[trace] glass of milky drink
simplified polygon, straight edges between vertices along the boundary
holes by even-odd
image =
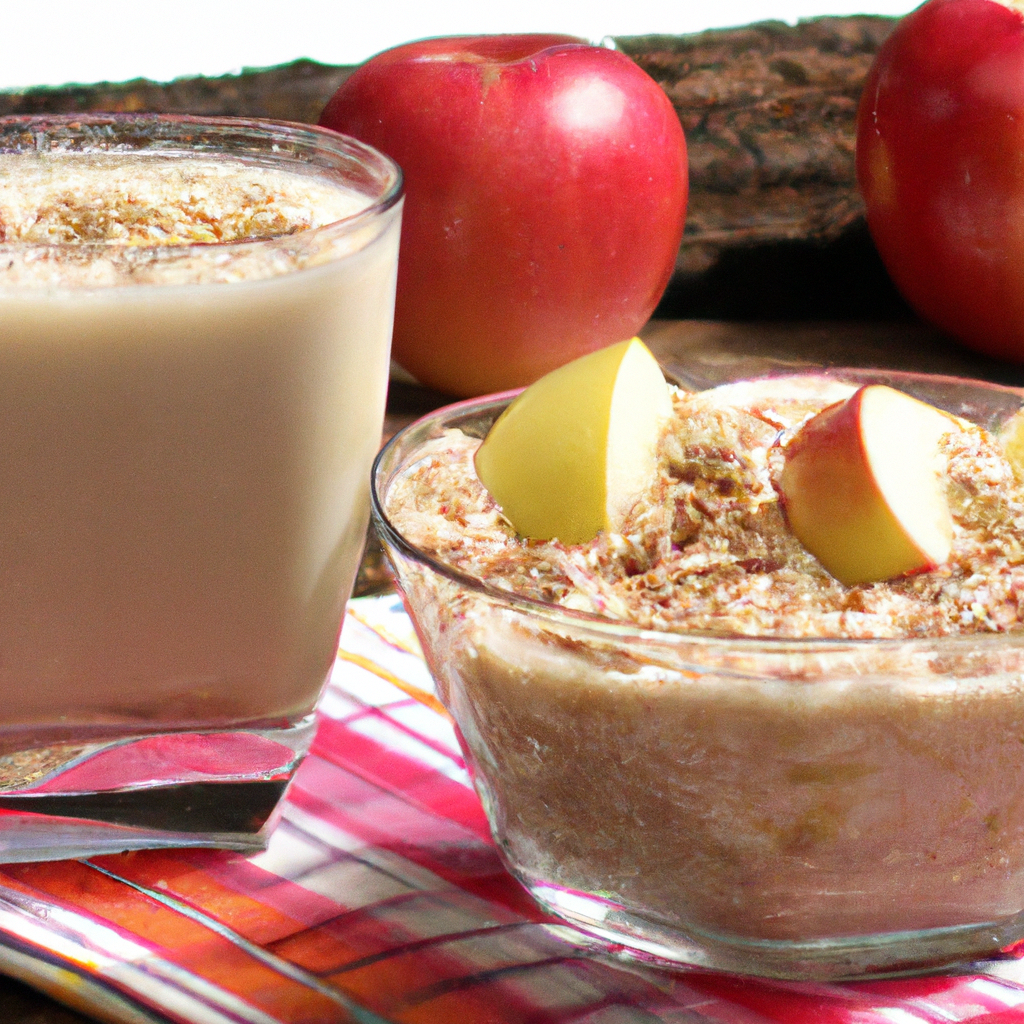
[[[1020,391],[974,381],[876,371],[832,371],[728,384],[702,393],[674,392],[654,477],[620,527],[579,545],[519,537],[475,474],[475,453],[510,395],[449,406],[394,438],[374,467],[374,513],[442,697],[454,719],[496,841],[508,866],[544,908],[645,958],[779,978],[834,979],[928,970],[956,961],[995,956],[1024,937],[1024,475],[1020,468]],[[843,585],[793,536],[780,497],[780,467],[787,447],[816,413],[871,383],[883,383],[950,413],[935,467],[952,516],[952,548],[941,565],[881,582]]]
[[[280,796],[311,741],[314,708],[334,658],[343,609],[357,569],[369,510],[368,473],[380,440],[388,369],[401,207],[401,174],[389,159],[334,132],[277,123],[148,116],[0,119],[0,694],[0,862],[173,845],[262,846]]]

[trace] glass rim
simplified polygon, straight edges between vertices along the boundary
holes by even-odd
[[[306,143],[310,151],[337,158],[336,171],[342,170],[341,159],[349,158],[372,170],[383,181],[379,196],[369,198],[371,203],[348,217],[289,233],[224,242],[197,241],[139,247],[159,251],[169,258],[183,253],[246,251],[358,231],[398,205],[404,197],[404,174],[397,162],[374,147],[352,137],[318,125],[263,118],[153,113],[90,112],[79,114],[29,114],[0,116],[0,155],[37,152],[53,152],[52,148],[20,149],[7,145],[6,136],[13,130],[36,133],[38,148],[40,135],[52,131],[110,127],[125,137],[129,132],[140,133],[157,125],[179,130],[184,143],[188,128],[209,132],[211,144],[220,132],[225,139],[229,132],[261,139],[273,134],[296,144]],[[102,241],[46,242],[32,241],[2,241],[0,251],[110,251],[118,246]],[[190,151],[186,145],[160,148],[122,144],[90,149],[55,151],[68,153],[161,154],[212,156],[217,152],[213,146]],[[328,171],[332,168],[299,159],[294,153],[274,148],[266,154],[274,159],[263,164]],[[224,150],[233,160],[241,157]]]
[[[476,595],[528,615],[583,630],[604,638],[675,647],[698,647],[710,651],[725,648],[769,655],[822,654],[853,650],[951,651],[974,647],[985,650],[1024,647],[1024,628],[1017,631],[957,633],[938,636],[868,637],[779,637],[697,630],[685,632],[653,629],[594,613],[564,607],[497,587],[463,572],[416,546],[393,524],[384,507],[383,484],[390,483],[405,464],[392,467],[388,464],[413,435],[465,413],[499,413],[523,388],[454,402],[424,415],[395,434],[376,455],[371,472],[370,491],[372,520],[381,539],[410,559]],[[887,379],[900,379],[973,386],[1014,395],[1024,404],[1024,389],[1011,386],[957,376],[893,370],[844,367],[806,368],[794,373],[792,369],[729,381],[722,384],[789,376],[818,375],[838,379],[884,374]]]

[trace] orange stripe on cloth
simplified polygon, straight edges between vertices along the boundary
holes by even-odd
[[[281,1022],[300,1024],[351,1019],[332,998],[274,969],[217,932],[146,895],[79,862],[63,861],[5,865],[0,871],[2,881],[15,880],[77,911],[121,929],[153,949],[155,954],[239,998]]]
[[[395,686],[408,696],[429,708],[450,721],[451,717],[444,706],[436,696],[410,683],[376,663],[371,659],[364,656],[343,650],[338,651],[338,660],[345,661],[358,666]]]

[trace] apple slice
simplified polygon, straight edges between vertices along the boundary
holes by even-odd
[[[656,472],[656,449],[660,426],[672,409],[669,389],[654,357],[637,337],[585,355],[545,375],[520,394],[493,425],[475,458],[477,473],[520,535],[540,539],[559,539],[567,544],[589,543],[602,529],[618,530],[632,503]]]
[[[1024,472],[1024,408],[1014,413],[1001,427],[997,436],[1000,443],[1008,460],[1018,472]]]
[[[956,423],[955,417],[884,385],[868,385],[857,390],[849,399],[828,407],[806,422],[787,446],[780,484],[786,515],[794,535],[836,579],[849,586],[880,581],[940,564],[950,556],[953,524],[938,471],[938,442]]]

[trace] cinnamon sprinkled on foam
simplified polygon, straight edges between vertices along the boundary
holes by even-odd
[[[112,284],[165,282],[226,281],[273,275],[293,268],[302,259],[294,253],[211,253],[206,246],[287,237],[350,217],[367,207],[369,200],[328,180],[231,159],[108,153],[100,154],[0,155],[0,286],[103,286]],[[170,248],[197,246],[193,254],[170,252]]]

